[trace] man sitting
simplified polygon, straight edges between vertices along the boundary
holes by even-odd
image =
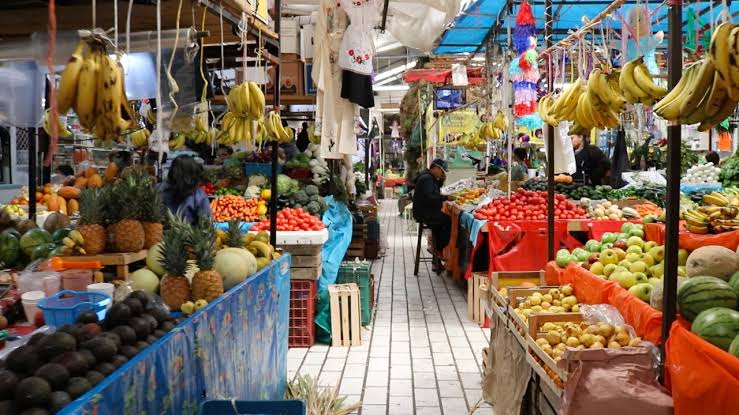
[[[448,165],[445,160],[438,158],[433,160],[430,168],[422,171],[417,175],[414,182],[413,205],[413,213],[416,220],[425,224],[431,229],[434,246],[434,255],[433,268],[434,272],[441,272],[440,253],[450,240],[451,222],[450,217],[442,212],[442,203],[449,197],[441,194],[441,188],[445,180],[448,169]]]

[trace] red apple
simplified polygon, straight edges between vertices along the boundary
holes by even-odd
[[[621,249],[625,251],[628,247],[626,241],[620,240],[617,241],[613,243],[613,248],[617,248]]]
[[[588,258],[588,263],[592,264],[599,261],[600,254],[598,253],[592,253]]]
[[[592,263],[588,262],[583,262],[581,265],[581,267],[587,270],[590,270]]]

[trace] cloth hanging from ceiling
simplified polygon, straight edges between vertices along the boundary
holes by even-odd
[[[435,42],[444,31],[449,23],[460,13],[460,0],[395,0],[389,3],[387,30],[401,43],[405,46],[418,49],[423,52],[431,52]]]
[[[404,71],[403,78],[406,83],[410,83],[417,82],[422,80],[436,84],[451,84],[451,77],[452,73],[451,69],[416,69]],[[469,84],[480,84],[485,82],[482,71],[482,68],[476,67],[467,67],[467,76]]]

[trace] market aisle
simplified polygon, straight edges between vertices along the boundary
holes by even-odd
[[[363,401],[364,405],[359,413],[365,415],[384,414],[388,415],[433,414],[459,415],[467,414],[480,398],[481,349],[488,344],[489,331],[467,320],[467,306],[462,290],[453,284],[449,278],[431,274],[430,264],[423,264],[418,277],[413,276],[413,257],[416,232],[409,229],[409,223],[398,216],[396,200],[383,200],[380,209],[381,232],[387,244],[384,257],[373,262],[372,268],[376,281],[376,312],[371,330],[363,331],[363,346],[348,348],[333,348],[323,345],[317,345],[309,349],[290,349],[288,355],[288,371],[291,378],[298,373],[307,373],[318,377],[322,385],[339,385],[340,393],[349,396],[348,402]],[[492,414],[491,407],[484,405],[474,414]]]

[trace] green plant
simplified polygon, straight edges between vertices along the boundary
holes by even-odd
[[[313,415],[347,415],[362,407],[362,401],[352,404],[345,404],[347,397],[338,395],[338,390],[334,387],[323,387],[319,386],[316,380],[309,375],[303,375],[288,383],[285,398],[288,399],[297,399],[304,400],[307,408],[307,413]]]
[[[735,153],[733,156],[727,159],[722,163],[721,168],[720,178],[721,182],[724,187],[739,186],[739,154]]]

